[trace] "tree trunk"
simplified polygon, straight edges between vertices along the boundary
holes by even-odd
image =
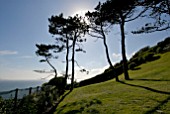
[[[104,42],[105,49],[107,60],[109,64],[111,69],[112,69],[114,73],[114,77],[116,77],[116,81],[119,81],[118,76],[115,75],[115,71],[111,61],[109,55],[108,47],[106,41],[106,37],[102,28],[103,27],[101,27],[103,39],[103,44]]]
[[[47,62],[54,71],[55,75],[55,78],[57,78],[57,71],[55,67],[49,62],[48,58],[46,58],[46,60]]]
[[[120,24],[121,36],[121,40],[122,52],[123,66],[123,68],[125,80],[129,80],[130,78],[129,79],[128,68],[126,56],[125,43],[125,35],[124,26],[125,22],[123,18],[122,17],[122,22]]]
[[[69,39],[67,37],[66,41],[67,39],[66,44],[66,69],[65,80],[65,84],[67,84],[68,75],[69,61],[69,57],[68,59],[69,55]]]
[[[74,64],[75,60],[74,62],[75,51],[75,47],[76,39],[78,38],[74,37],[73,42],[72,55],[72,72],[71,85],[70,91],[72,91],[74,87]]]

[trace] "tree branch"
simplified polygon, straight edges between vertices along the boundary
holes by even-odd
[[[129,22],[134,20],[140,17],[141,15],[142,17],[142,13],[143,14],[149,9],[147,8],[146,8],[135,17],[131,19],[127,20],[125,20],[125,22]]]
[[[57,71],[55,67],[50,63],[47,57],[46,56],[46,60],[47,62],[54,71],[55,75],[56,78],[57,76]]]
[[[100,39],[103,39],[103,37],[97,35],[91,34],[89,33],[90,36]]]
[[[146,33],[150,33],[162,31],[169,29],[170,29],[170,25],[168,24],[169,25],[163,28],[157,27],[147,27],[140,29],[142,30],[136,31],[132,31],[133,34],[137,34]]]

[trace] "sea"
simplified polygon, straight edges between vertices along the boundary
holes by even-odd
[[[20,96],[22,99],[23,95],[27,95],[29,93],[29,89],[30,87],[35,88],[38,86],[40,86],[44,83],[48,81],[46,80],[0,80],[0,96],[6,99],[7,97],[7,99],[11,97],[11,98],[15,96],[15,93],[16,88],[19,89]],[[5,94],[7,93],[9,92],[10,92],[10,93],[11,94]],[[15,91],[13,92],[12,92],[9,91]],[[35,92],[35,89],[34,90]]]
[[[40,86],[44,83],[48,81],[45,80],[0,80],[0,92],[4,91],[8,91],[18,88],[18,89],[22,89],[31,87],[35,87]]]

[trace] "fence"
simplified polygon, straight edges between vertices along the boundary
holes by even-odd
[[[15,90],[6,91],[0,92],[0,97],[3,99],[0,99],[0,114],[14,114],[16,112],[17,106],[23,97],[26,96],[31,95],[31,94],[39,92],[41,89],[41,87],[39,86],[35,87],[33,87],[21,89],[16,88]]]
[[[23,89],[18,89],[18,88],[14,90],[8,91],[0,92],[0,96],[2,97],[2,99],[0,98],[0,114],[18,114],[27,112],[27,114],[35,113],[40,114],[47,111],[49,108],[53,106],[54,102],[58,102],[60,98],[61,94],[62,96],[64,92],[62,89],[59,89],[55,86],[50,85],[46,85],[41,87],[40,86],[27,88]]]
[[[6,91],[2,92],[0,92],[0,96],[4,99],[15,99],[13,98],[17,99],[21,99],[25,96],[29,95],[36,92],[40,91],[41,87],[39,86],[35,87],[33,87],[21,89],[16,88],[15,90]]]

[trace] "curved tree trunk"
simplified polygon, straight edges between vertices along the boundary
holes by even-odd
[[[129,80],[130,78],[129,79],[128,68],[126,55],[125,44],[125,35],[124,26],[125,22],[122,16],[122,22],[120,24],[121,36],[121,40],[122,52],[123,66],[123,68],[125,80]]]
[[[105,49],[107,60],[109,64],[111,69],[112,69],[114,73],[114,77],[116,78],[116,81],[119,81],[118,76],[115,75],[115,70],[110,59],[109,54],[108,47],[106,41],[106,37],[102,28],[103,27],[101,27],[103,39],[103,44],[104,42]]]
[[[50,67],[54,70],[55,76],[56,79],[57,77],[57,71],[55,67],[49,62],[48,58],[46,58],[46,60]]]

